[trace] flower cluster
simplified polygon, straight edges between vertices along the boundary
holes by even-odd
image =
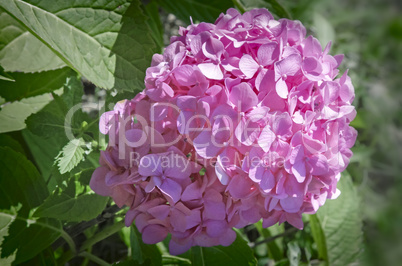
[[[112,197],[118,206],[128,205],[130,209],[126,215],[126,226],[131,225],[134,221],[146,244],[158,243],[171,233],[170,254],[181,254],[193,246],[230,245],[236,237],[233,227],[240,228],[263,219],[263,227],[286,221],[298,228],[303,228],[302,213],[315,213],[326,201],[339,195],[336,185],[352,154],[350,150],[356,140],[356,132],[349,124],[356,114],[351,102],[354,98],[354,89],[346,72],[335,80],[342,55],[329,56],[330,43],[323,50],[318,40],[311,36],[306,37],[306,30],[300,22],[283,19],[277,20],[265,9],[257,9],[241,14],[236,9],[229,9],[226,14],[221,14],[214,24],[206,23],[193,24],[180,30],[180,36],[172,37],[162,56],[156,53],[146,73],[145,83],[146,89],[133,99],[117,103],[114,110],[103,114],[100,123],[101,133],[109,135],[109,146],[101,154],[100,167],[95,170],[90,185],[96,193]]]

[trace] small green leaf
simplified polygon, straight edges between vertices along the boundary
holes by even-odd
[[[4,98],[8,101],[13,101],[34,96],[39,95],[59,89],[62,87],[66,79],[66,77],[71,75],[75,72],[68,68],[61,69],[49,71],[38,73],[20,73],[16,72],[12,73],[15,82],[0,80],[0,96]]]
[[[228,8],[232,7],[232,0],[157,0],[158,4],[164,9],[168,12],[174,14],[178,18],[188,24],[190,23],[190,15],[195,23],[197,21],[204,22],[214,22],[219,17],[220,13],[225,12]]]
[[[70,171],[76,166],[80,163],[81,160],[83,160],[85,151],[82,147],[85,143],[83,139],[79,138],[80,139],[74,139],[68,142],[66,146],[65,145],[57,159],[57,163],[59,168],[60,173],[62,174],[66,173]]]
[[[7,72],[38,72],[52,70],[64,67],[65,63],[50,49],[32,34],[19,22],[0,8],[0,63]]]
[[[160,253],[156,245],[152,245],[144,244],[141,238],[141,235],[137,229],[134,225],[131,226],[130,237],[131,251],[132,259],[140,265],[162,265],[162,258]]]

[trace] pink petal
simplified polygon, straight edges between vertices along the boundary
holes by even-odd
[[[250,55],[246,54],[241,57],[239,64],[240,71],[241,70],[247,78],[252,78],[257,71],[259,67],[259,65]]]
[[[284,75],[290,76],[294,76],[300,68],[301,64],[301,58],[299,54],[293,54],[275,63],[275,71],[280,78]]]
[[[162,171],[161,163],[162,159],[162,157],[158,155],[154,154],[150,154],[141,158],[139,168],[139,174],[146,177],[149,176],[161,176],[163,172]]]
[[[215,80],[219,80],[223,79],[223,73],[219,65],[212,63],[202,63],[198,65],[198,66],[201,71],[207,78]]]
[[[229,98],[232,103],[238,107],[240,112],[245,112],[255,106],[258,102],[258,98],[248,83],[244,82],[232,87]]]
[[[202,50],[204,54],[206,57],[211,59],[214,60],[220,59],[220,55],[221,56],[224,49],[222,42],[215,38],[210,37],[202,46]]]
[[[196,152],[202,157],[205,158],[212,158],[216,156],[221,151],[222,147],[218,147],[218,145],[213,144],[211,140],[212,136],[211,129],[207,130],[205,130],[200,133],[193,141]]]
[[[160,187],[159,187],[161,191],[172,199],[174,203],[175,203],[180,200],[181,192],[182,194],[182,190],[181,185],[176,182],[168,178],[164,180],[163,181]]]
[[[276,86],[276,91],[278,96],[283,99],[286,99],[288,95],[288,87],[285,81],[281,78],[277,81]]]
[[[220,237],[219,241],[220,245],[224,246],[228,246],[232,244],[235,240],[237,236],[237,234],[231,229],[229,229],[223,234],[224,235]]]
[[[139,129],[130,129],[125,132],[126,142],[126,144],[130,147],[139,147],[147,143],[148,142],[147,137],[144,131]]]
[[[192,66],[188,65],[183,65],[176,68],[173,73],[179,85],[186,86],[190,86],[195,84],[196,83],[196,79],[194,74],[194,70]]]
[[[275,141],[276,137],[275,133],[273,132],[272,131],[269,125],[265,126],[260,135],[258,139],[258,143],[260,147],[265,151],[263,152],[268,152],[273,142]]]
[[[295,213],[299,211],[303,203],[303,197],[286,197],[288,198],[281,199],[280,202],[281,205],[284,210],[285,211],[291,213]]]
[[[306,177],[306,169],[305,162],[301,160],[298,160],[292,167],[292,172],[294,175],[297,181],[300,183],[304,182],[304,181]]]
[[[111,188],[106,185],[105,182],[105,177],[109,170],[107,167],[98,167],[93,173],[89,184],[92,190],[96,192],[98,194],[104,196],[110,196],[111,194]]]
[[[271,65],[274,61],[278,59],[279,55],[279,47],[277,43],[273,42],[269,43],[261,45],[259,49],[258,48],[257,56],[260,64],[264,66],[266,66]]]
[[[243,177],[245,176],[237,175],[233,177],[228,186],[227,189],[234,198],[241,199],[246,197],[250,195],[252,186],[253,184],[250,179]]]
[[[267,193],[271,191],[275,186],[276,185],[275,178],[270,170],[266,170],[263,175],[260,184],[260,186],[263,191]]]
[[[168,233],[168,230],[164,227],[160,225],[152,224],[145,227],[142,232],[142,238],[145,244],[155,244],[164,240],[166,237]]]
[[[148,213],[155,217],[156,218],[160,220],[165,220],[168,216],[170,212],[170,206],[166,205],[160,205],[153,207],[149,209],[148,208]]]

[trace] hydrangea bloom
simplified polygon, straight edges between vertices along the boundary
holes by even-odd
[[[356,132],[349,124],[356,114],[352,104],[354,89],[346,72],[337,79],[338,67],[342,60],[342,55],[329,56],[330,43],[323,50],[318,40],[311,36],[305,37],[306,31],[301,22],[284,19],[277,20],[265,9],[257,9],[241,14],[236,9],[229,9],[226,14],[221,14],[214,24],[207,23],[193,24],[180,30],[180,36],[170,38],[171,42],[162,55],[156,53],[146,73],[145,83],[146,89],[133,99],[117,103],[113,110],[102,115],[100,125],[101,133],[109,135],[109,146],[101,155],[100,166],[93,174],[90,185],[96,193],[112,197],[118,206],[130,206],[125,219],[127,227],[135,221],[145,243],[152,244],[161,241],[170,233],[170,254],[181,254],[193,246],[230,245],[236,237],[233,227],[240,228],[263,219],[263,227],[286,221],[298,228],[303,228],[302,213],[314,213],[329,199],[335,199],[339,194],[336,185],[352,154],[350,150],[356,140]]]

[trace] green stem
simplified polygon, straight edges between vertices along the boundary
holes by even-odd
[[[78,256],[80,256],[90,260],[94,262],[98,265],[105,266],[110,266],[111,264],[90,253],[84,251],[84,252],[79,253]]]
[[[243,6],[239,0],[232,0],[232,1],[234,5],[241,13],[245,13],[246,11],[245,7]]]
[[[68,234],[63,230],[62,229],[61,236],[66,242],[70,248],[70,249],[73,253],[77,253],[77,249],[73,239],[71,238],[69,234]]]
[[[122,221],[117,223],[116,223],[108,227],[92,237],[86,240],[82,245],[80,249],[80,251],[86,250],[87,249],[93,245],[112,235],[117,232],[121,230],[125,225],[124,226],[124,221]]]
[[[89,253],[85,251],[91,247],[95,244],[110,236],[119,231],[125,226],[123,221],[121,221],[110,226],[85,241],[82,245],[79,251],[78,256],[82,256],[83,252],[85,252],[83,257],[90,258],[88,259],[93,260],[86,254],[90,254]],[[58,265],[63,265],[77,255],[77,253],[72,251],[73,250],[68,251],[62,255],[58,261]],[[97,258],[100,260],[102,259]],[[110,264],[105,264],[108,265]]]

